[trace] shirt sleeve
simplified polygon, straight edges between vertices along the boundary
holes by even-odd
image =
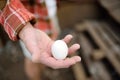
[[[14,41],[18,39],[17,35],[18,35],[21,29],[25,26],[27,22],[31,21],[31,22],[35,20],[33,19],[35,19],[33,14],[32,14],[26,9],[25,8],[21,3],[20,0],[7,0],[7,2],[3,10],[0,11],[0,22],[3,26],[5,30],[9,36],[11,40],[15,40]]]

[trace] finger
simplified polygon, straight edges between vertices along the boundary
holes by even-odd
[[[64,64],[66,65],[63,65],[63,69],[64,67],[67,68],[75,64],[80,61],[81,61],[81,58],[78,56],[74,56],[70,58],[66,58]]]
[[[73,37],[73,36],[69,34],[65,36],[63,40],[64,41],[67,43],[69,43]]]
[[[73,44],[69,49],[68,53],[71,54],[71,53],[75,53],[75,51],[77,51],[80,47],[80,45],[78,44]]]
[[[78,56],[75,56],[71,58],[67,58],[64,60],[57,60],[51,57],[52,58],[48,58],[49,65],[47,62],[48,66],[49,66],[55,69],[62,68],[67,68],[71,66],[72,65],[73,65],[81,60],[82,59]]]

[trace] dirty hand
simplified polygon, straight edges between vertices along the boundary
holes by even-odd
[[[63,68],[67,68],[76,63],[80,61],[82,59],[78,56],[74,56],[70,58],[67,58],[63,60],[56,60],[51,54],[51,45],[52,45],[54,41],[49,38],[45,32],[44,34],[44,32],[34,28],[30,23],[27,23],[25,27],[20,31],[19,36],[20,38],[23,42],[28,50],[31,54],[32,55],[32,59],[31,60],[36,63],[41,63],[46,65],[54,69]],[[80,45],[78,44],[73,44],[69,49],[69,54],[73,53],[80,48]],[[72,38],[72,36],[71,35],[67,35],[63,40],[67,43],[69,43]]]

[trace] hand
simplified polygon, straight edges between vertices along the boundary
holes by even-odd
[[[46,33],[43,32],[37,29],[33,28],[33,27],[30,23],[26,23],[28,24],[20,31],[19,36],[21,40],[22,40],[26,47],[28,49],[32,56],[32,61],[36,63],[41,63],[46,65],[50,67],[55,69],[62,68],[67,68],[76,63],[80,61],[82,59],[78,56],[76,56],[69,58],[64,59],[66,60],[56,60],[53,56],[52,58],[51,51],[51,45],[52,45],[54,41],[49,38]],[[80,45],[79,44],[76,44],[72,45],[69,49],[69,53],[73,53],[80,48]],[[72,36],[71,35],[67,35],[63,40],[67,43],[69,43],[72,38]]]

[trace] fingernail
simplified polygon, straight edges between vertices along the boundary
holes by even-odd
[[[79,61],[81,61],[81,59],[78,55],[76,58],[77,63]]]
[[[70,39],[74,37],[70,34],[68,34],[68,36]]]
[[[80,45],[79,44],[75,44],[76,48],[79,49],[80,47]]]

